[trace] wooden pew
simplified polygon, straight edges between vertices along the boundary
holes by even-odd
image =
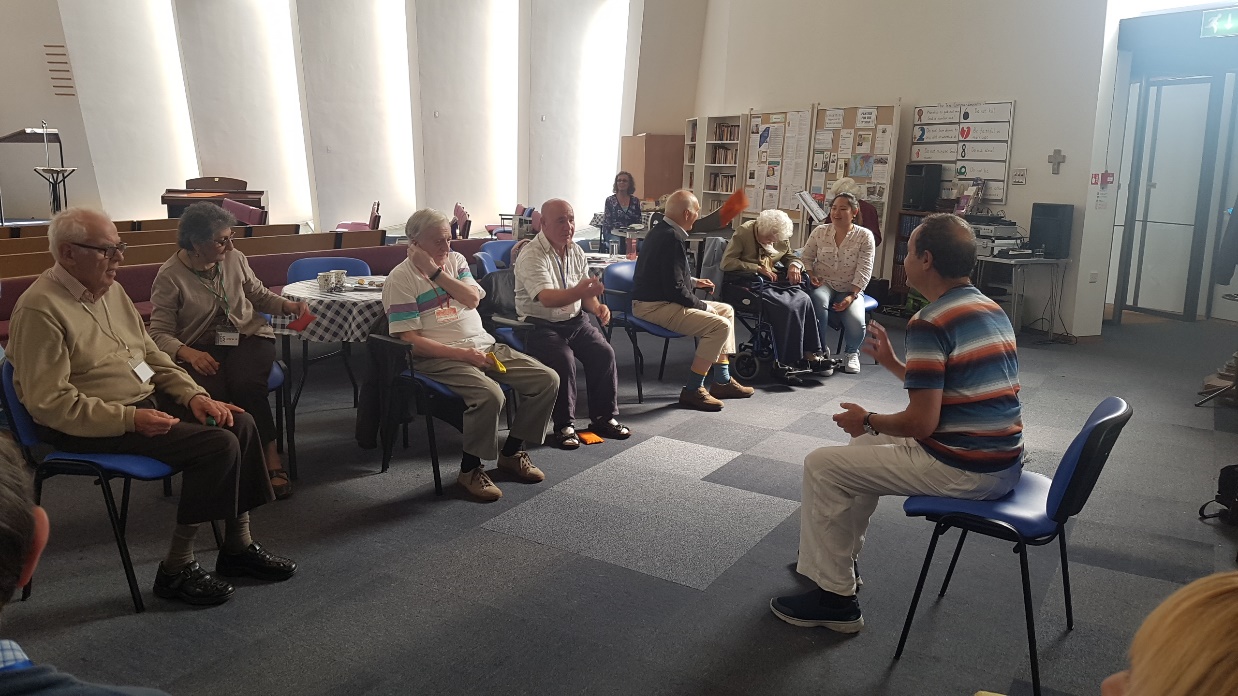
[[[383,230],[336,231],[337,241],[335,248],[342,249],[358,248],[384,245],[386,232]]]
[[[319,234],[293,234],[278,236],[253,237],[233,240],[235,247],[247,256],[251,256],[309,251],[328,250],[335,249],[335,234],[321,233]]]
[[[133,265],[157,263],[162,264],[170,258],[180,249],[176,243],[158,243],[152,244],[129,246],[124,255],[124,265]]]
[[[41,252],[0,255],[0,277],[8,278],[33,275],[37,275],[54,265],[51,253],[45,250]]]
[[[134,222],[134,229],[141,231],[171,229],[176,229],[179,223],[179,219],[171,218],[166,219],[140,220]]]
[[[292,224],[254,225],[249,227],[250,232],[248,236],[252,237],[275,236],[294,235],[300,232],[300,224],[290,223]]]
[[[172,243],[176,243],[178,232],[174,229],[166,230],[151,230],[143,231],[123,232],[119,234],[121,241],[131,246]]]
[[[4,255],[28,253],[33,253],[49,250],[47,237],[28,237],[26,238],[0,238],[0,255]]]
[[[117,231],[122,233],[135,230],[135,221],[131,220],[124,220],[120,221],[113,221],[117,229]]]
[[[5,229],[9,230],[9,234],[0,235],[7,237],[27,237],[46,236],[48,231],[49,225],[45,224],[39,225],[15,225],[9,226]]]

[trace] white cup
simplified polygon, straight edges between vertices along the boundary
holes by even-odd
[[[346,281],[347,275],[347,271],[343,270],[332,270],[331,273],[333,277],[333,285],[336,290],[342,290]]]

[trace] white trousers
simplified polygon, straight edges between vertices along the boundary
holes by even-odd
[[[818,448],[806,456],[803,478],[799,559],[797,570],[827,591],[846,596],[854,595],[856,588],[854,565],[862,548],[869,519],[882,495],[924,495],[985,500],[998,498],[1009,492],[1018,481],[1021,469],[1017,466],[992,474],[973,473],[941,463],[913,439],[881,435],[864,435],[853,439],[849,445]]]

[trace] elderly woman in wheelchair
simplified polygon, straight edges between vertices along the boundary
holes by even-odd
[[[806,277],[803,265],[790,249],[792,223],[787,214],[779,210],[765,210],[755,219],[740,226],[730,240],[721,264],[724,273],[723,300],[735,307],[738,317],[752,335],[751,340],[736,356],[733,368],[741,377],[750,378],[756,375],[762,361],[773,360],[771,373],[789,384],[801,383],[800,375],[810,372],[831,375],[834,367],[827,347],[821,342],[818,321],[811,299],[802,284]]]

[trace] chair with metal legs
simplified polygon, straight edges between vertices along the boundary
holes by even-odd
[[[1066,522],[1083,508],[1120,433],[1133,414],[1131,407],[1119,397],[1107,397],[1092,413],[1065,453],[1053,478],[1024,470],[1014,489],[1002,498],[986,501],[914,495],[906,500],[903,511],[910,517],[925,517],[935,525],[895,655],[896,660],[902,655],[939,538],[953,527],[959,528],[961,533],[938,596],[944,596],[956,566],[965,538],[972,532],[1012,542],[1019,558],[1033,688],[1035,695],[1041,695],[1039,669],[1027,553],[1027,547],[1059,542],[1068,631],[1073,628],[1073,620],[1065,532]]]

